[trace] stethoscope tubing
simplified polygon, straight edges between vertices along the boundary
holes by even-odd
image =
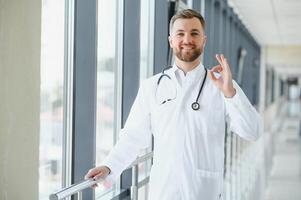
[[[202,91],[207,77],[207,70],[204,66],[205,71],[205,75],[204,77],[200,88],[196,99],[195,102],[193,102],[191,106],[193,110],[197,111],[198,109],[199,111],[200,106],[198,102]],[[171,68],[172,68],[172,66],[168,66],[163,69],[162,73],[157,82],[157,85],[158,87],[163,77],[166,77],[171,80],[171,77],[167,74],[164,72],[167,70]],[[167,102],[168,101],[164,101],[163,104]]]
[[[205,75],[203,79],[202,84],[199,90],[198,95],[195,102],[193,102],[191,106],[194,111],[199,110],[200,106],[198,102],[199,100],[200,95],[203,89],[207,76],[207,69],[205,68],[204,67],[205,71]]]
[[[165,67],[162,72],[162,73],[157,82],[157,87],[160,83],[162,78],[165,77],[166,77],[171,80],[171,77],[167,74],[164,72],[167,70],[173,67],[171,66],[167,66],[169,67]]]

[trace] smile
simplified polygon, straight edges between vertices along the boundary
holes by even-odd
[[[186,47],[182,48],[182,50],[193,50],[195,48],[189,48]]]

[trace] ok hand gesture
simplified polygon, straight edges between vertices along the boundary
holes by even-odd
[[[231,70],[226,58],[222,55],[218,55],[217,53],[216,58],[219,63],[219,65],[214,66],[209,72],[209,76],[214,83],[223,93],[225,97],[229,98],[233,97],[236,93],[236,91],[234,87],[233,87]],[[214,74],[215,71],[221,75],[218,77],[217,78]]]

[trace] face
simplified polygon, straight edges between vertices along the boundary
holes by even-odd
[[[187,19],[177,19],[174,23],[169,38],[169,43],[177,59],[180,59],[181,61],[188,62],[192,62],[199,58],[199,57],[202,53],[205,45],[206,40],[206,36],[204,35],[204,31],[200,22],[199,19],[194,17],[195,18]]]

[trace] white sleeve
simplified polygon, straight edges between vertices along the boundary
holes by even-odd
[[[231,98],[224,97],[225,101],[226,115],[229,125],[230,130],[237,134],[241,137],[247,140],[255,140],[259,138],[262,133],[262,122],[261,118],[259,114],[256,110],[251,104],[246,96],[242,90],[234,80],[233,85],[237,93]]]
[[[149,147],[151,143],[151,139],[150,116],[148,106],[149,105],[147,99],[148,99],[145,95],[145,89],[142,84],[139,90],[136,98],[133,104],[131,109],[127,120],[124,127],[120,132],[120,136],[118,141],[114,147],[101,165],[108,166],[111,170],[111,172],[107,179],[111,183],[115,182],[122,172],[124,170],[136,159],[141,149]]]

